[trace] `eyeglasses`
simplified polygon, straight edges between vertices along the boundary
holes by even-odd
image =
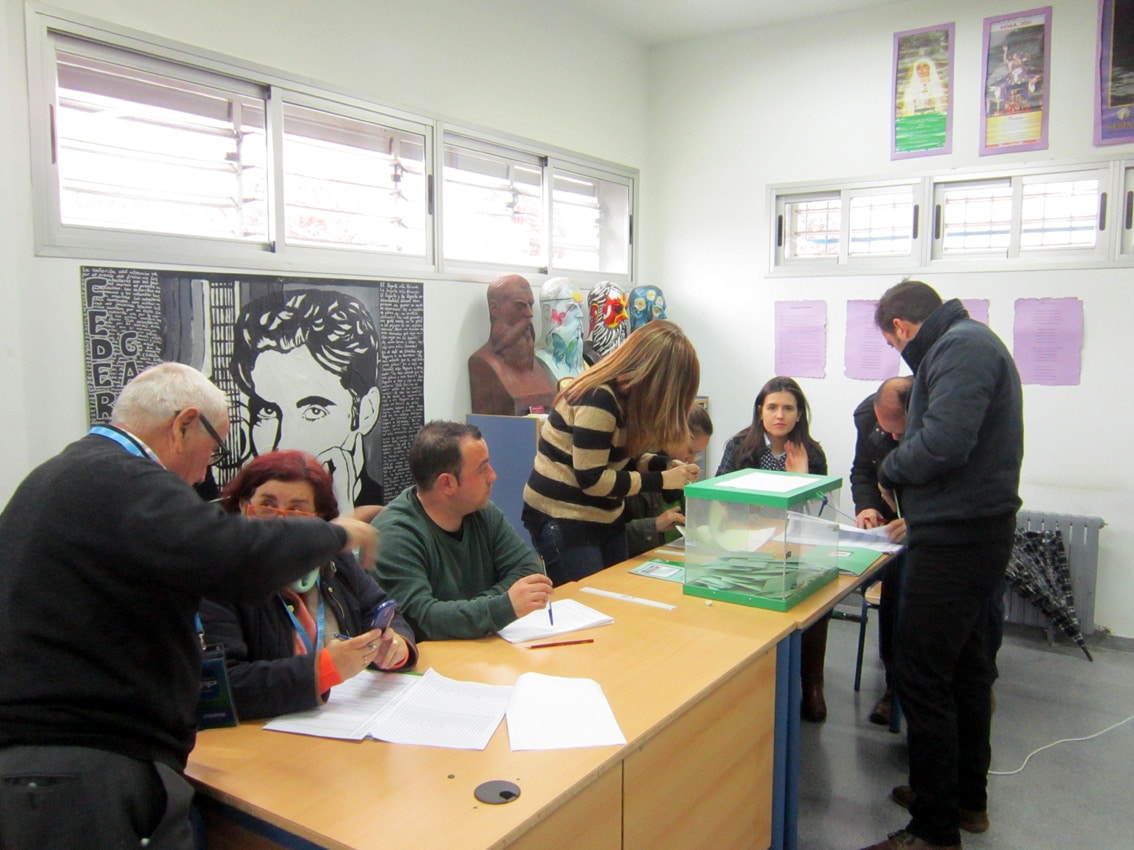
[[[275,508],[271,506],[254,504],[250,503],[245,507],[245,514],[249,517],[257,519],[274,519],[278,517],[293,517],[297,516],[308,517],[318,517],[318,514],[300,510]]]
[[[217,447],[212,452],[209,458],[209,465],[217,465],[227,462],[229,458],[229,452],[223,441],[216,430],[203,413],[198,413],[199,420],[206,431],[213,439],[217,443]]]

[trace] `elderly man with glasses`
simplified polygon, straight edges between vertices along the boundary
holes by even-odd
[[[355,518],[288,518],[267,524],[224,512],[218,505],[203,502],[188,485],[200,482],[229,430],[226,397],[199,372],[183,364],[163,363],[142,372],[124,388],[114,406],[110,425],[98,427],[31,472],[16,490],[0,517],[0,788],[0,847],[49,848],[144,846],[188,850],[193,847],[189,814],[192,789],[182,774],[195,739],[202,660],[196,613],[201,598],[242,599],[261,597],[294,580],[344,548],[374,550],[374,529]]]

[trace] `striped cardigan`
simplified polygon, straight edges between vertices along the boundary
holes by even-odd
[[[612,387],[604,384],[588,392],[574,404],[560,399],[541,427],[534,467],[524,491],[523,522],[534,533],[549,518],[559,519],[567,537],[582,543],[608,537],[615,528],[621,529],[624,498],[641,492],[653,492],[662,490],[662,473],[670,460],[663,455],[647,454],[632,459],[626,452],[626,428],[620,401]]]

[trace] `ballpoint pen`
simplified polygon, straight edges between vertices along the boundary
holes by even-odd
[[[549,619],[549,624],[553,626],[554,625],[554,621],[552,609],[552,603],[549,595],[547,604],[547,608]],[[543,559],[537,555],[537,559],[542,573],[546,578],[548,576]]]

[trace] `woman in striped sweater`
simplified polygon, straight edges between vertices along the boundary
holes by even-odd
[[[524,491],[523,521],[554,585],[580,579],[628,558],[623,512],[624,498],[641,492],[677,490],[698,478],[698,466],[671,458],[682,455],[690,439],[686,418],[699,386],[699,362],[692,344],[678,326],[666,320],[655,320],[633,332],[626,341],[558,394],[552,411],[542,426],[533,470]]]

